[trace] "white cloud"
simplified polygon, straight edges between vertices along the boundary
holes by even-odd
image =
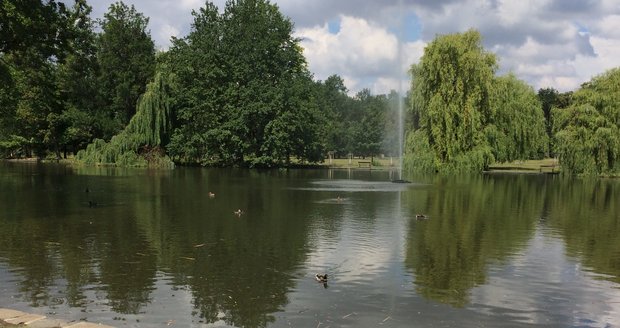
[[[620,39],[620,15],[611,15],[602,18],[594,27],[602,36],[610,37]]]
[[[345,78],[348,87],[353,93],[363,88],[369,88],[375,93],[389,92],[402,72],[421,57],[424,45],[440,34],[460,32],[473,28],[481,31],[486,49],[495,52],[500,60],[500,73],[512,71],[534,87],[554,87],[563,91],[571,90],[606,70],[620,65],[619,47],[620,43],[620,1],[616,0],[427,0],[341,0],[337,1],[325,0],[273,0],[285,15],[290,16],[297,29],[296,35],[306,37],[302,43],[311,70],[319,80],[335,73]],[[150,18],[150,28],[158,48],[168,48],[171,34],[182,37],[188,34],[192,19],[190,11],[204,5],[202,0],[159,1],[125,0]],[[406,36],[410,43],[401,43],[402,61],[398,55],[400,33],[393,32],[403,26],[403,18],[418,17],[421,30]],[[93,1],[93,16],[100,18],[114,0]],[[329,32],[328,24],[340,23],[340,31],[334,35]],[[224,6],[224,0],[213,1],[221,10]]]
[[[370,88],[373,93],[385,93],[398,88],[398,79],[405,77],[410,64],[418,61],[423,51],[424,43],[420,41],[405,44],[400,47],[397,36],[389,31],[384,27],[360,18],[345,16],[340,16],[340,30],[335,34],[330,32],[327,24],[310,28],[299,29],[295,34],[302,38],[302,46],[310,68],[317,78],[322,80],[333,74],[343,75],[346,84],[351,93],[355,93],[363,88]],[[366,85],[362,85],[363,81],[371,81]]]
[[[205,2],[201,0],[181,0],[178,2],[182,8],[187,9],[193,9],[198,8],[203,5],[204,5]]]
[[[169,24],[163,24],[159,29],[158,34],[158,36],[157,34],[159,40],[169,40],[174,36],[175,37],[179,37],[180,36],[180,32],[178,28]],[[163,48],[164,49],[165,49],[170,45],[169,41],[166,43],[159,46]]]

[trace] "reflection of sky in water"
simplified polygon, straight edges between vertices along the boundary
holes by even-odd
[[[393,192],[404,191],[416,184],[402,183],[393,183],[389,181],[368,181],[340,179],[336,179],[334,180],[322,180],[312,181],[309,187],[295,188],[293,189],[298,190],[323,191],[359,192]]]
[[[566,257],[564,242],[547,229],[538,228],[526,248],[519,254],[512,257],[508,263],[492,265],[487,276],[487,283],[474,288],[471,292],[471,308],[490,314],[495,313],[514,317],[516,321],[535,324],[563,323],[568,326],[591,327],[620,326],[620,290],[617,285],[601,279],[595,275],[584,270],[576,259]]]
[[[519,252],[504,260],[486,264],[486,281],[470,290],[470,302],[462,309],[425,299],[416,294],[415,276],[403,267],[405,253],[407,228],[418,223],[404,213],[399,194],[384,194],[385,200],[372,214],[358,210],[364,198],[356,196],[355,191],[370,191],[373,187],[385,192],[381,184],[349,181],[341,188],[354,193],[342,193],[347,196],[339,204],[343,209],[340,217],[323,219],[339,221],[336,234],[332,225],[323,227],[320,219],[309,242],[314,246],[298,279],[296,289],[289,293],[289,303],[283,311],[285,320],[276,321],[276,326],[290,325],[351,326],[367,326],[370,322],[377,326],[400,327],[434,327],[438,326],[455,327],[483,326],[500,327],[552,326],[565,327],[615,327],[620,325],[620,290],[616,284],[604,280],[582,267],[577,259],[567,257],[561,235],[544,227],[539,227]],[[326,290],[312,278],[315,273],[327,273],[331,276]],[[328,182],[321,181],[313,183],[327,190],[339,190]],[[317,203],[327,206],[334,206],[335,200],[331,198]],[[315,317],[314,321],[308,321],[308,316]]]
[[[392,200],[384,205],[389,211],[383,208],[376,208],[376,213],[360,213],[356,208],[361,200],[352,197],[348,198],[343,198],[345,211],[340,219],[344,221],[338,235],[334,237],[319,226],[312,242],[320,246],[312,253],[308,262],[308,267],[315,267],[319,270],[323,270],[334,275],[337,281],[352,282],[364,277],[371,279],[393,269],[394,264],[402,263],[403,251],[403,234],[405,230],[405,222],[402,217],[396,215],[392,216],[392,210],[399,207]]]
[[[230,235],[222,234],[229,243],[220,248],[206,246],[199,250],[230,250],[231,258],[240,255],[240,251],[255,244],[238,245],[237,234],[247,239],[259,234],[263,247],[274,247],[273,257],[299,255],[278,279],[287,283],[272,292],[285,295],[275,309],[251,315],[273,317],[275,321],[264,320],[271,327],[355,327],[360,326],[413,327],[494,327],[567,326],[590,327],[620,326],[620,286],[582,266],[581,259],[566,256],[565,231],[553,231],[532,220],[524,237],[515,240],[507,255],[498,260],[488,253],[482,261],[484,273],[481,281],[467,285],[468,303],[459,308],[420,295],[421,275],[416,286],[415,265],[406,262],[407,252],[417,252],[419,247],[453,247],[457,242],[446,238],[436,243],[418,243],[423,237],[440,236],[441,229],[423,229],[433,223],[443,227],[454,223],[450,216],[458,216],[474,202],[485,198],[466,198],[470,193],[468,185],[395,184],[387,181],[371,181],[344,179],[298,179],[294,183],[267,185],[266,192],[248,197],[255,211],[240,219],[232,216],[227,204],[222,205],[227,216],[216,225],[203,225],[202,219],[182,220],[175,218],[167,229],[189,226],[178,231],[185,234],[192,229],[211,231],[224,227],[231,231]],[[173,269],[149,262],[153,269],[145,283],[147,301],[137,314],[116,314],[111,307],[105,283],[90,280],[82,287],[84,306],[70,307],[67,303],[34,308],[33,312],[68,320],[78,320],[85,317],[94,322],[117,323],[119,327],[204,327],[195,306],[197,295],[207,299],[218,297],[225,306],[215,309],[212,326],[227,326],[225,317],[240,309],[225,303],[233,295],[247,295],[228,289],[237,285],[227,280],[229,275],[236,279],[244,272],[225,271],[223,275],[216,269],[228,263],[227,257],[220,261],[197,261],[195,265],[214,264],[212,272],[203,268],[192,272],[193,265],[180,265]],[[25,310],[31,307],[20,284],[28,275],[18,260],[0,257],[0,306]],[[52,300],[65,298],[61,293],[69,288],[58,253],[59,242],[47,245],[54,270],[48,292]],[[150,234],[156,238],[163,218],[155,214],[167,209],[162,202],[151,211],[144,211],[142,224],[155,224]],[[279,252],[280,248],[298,244],[292,243],[267,243],[263,240],[290,237],[303,241],[300,253]],[[225,199],[227,182],[220,185],[217,198],[196,209],[212,212]],[[96,213],[112,210],[115,215],[133,202],[110,199]],[[247,199],[236,196],[249,185],[231,185],[228,195],[236,204]],[[277,227],[307,225],[278,234],[258,228],[267,224]],[[480,222],[480,229],[505,229],[506,220]],[[329,273],[328,289],[315,281],[314,273]],[[427,220],[418,222],[414,216],[419,210],[432,216]],[[79,214],[86,211],[83,198],[75,198]],[[450,209],[450,196],[458,206],[443,217],[443,209]],[[86,265],[95,277],[103,276],[96,266]],[[495,197],[495,190],[490,183],[480,187]],[[137,204],[152,204],[153,198],[148,194]],[[480,207],[480,214],[493,210],[490,203]],[[247,290],[259,286],[264,282],[251,280]],[[166,238],[157,249],[166,250],[169,244]],[[165,253],[160,258],[175,260],[177,256]],[[259,266],[236,265],[231,268],[263,268]],[[275,204],[293,204],[271,211]],[[477,218],[479,213],[474,211],[464,218]],[[508,190],[521,190],[519,186],[509,185]],[[461,229],[459,233],[471,235],[472,231]],[[66,239],[65,247],[77,247]],[[166,202],[172,202],[173,197],[165,197]],[[523,189],[524,195],[533,189]],[[131,234],[119,234],[125,239]],[[270,215],[260,216],[261,210]],[[279,215],[288,219],[276,220]],[[178,206],[188,206],[186,201]]]

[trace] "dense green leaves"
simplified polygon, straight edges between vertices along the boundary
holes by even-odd
[[[573,95],[573,105],[565,109],[558,108],[553,110],[553,127],[556,149],[563,168],[570,173],[581,174],[619,174],[620,168],[620,69],[616,68],[611,70],[587,83]]]
[[[109,138],[124,127],[122,120],[134,111],[137,98],[144,90],[145,85],[152,77],[154,65],[154,50],[153,43],[145,31],[147,19],[121,3],[114,4],[103,22],[103,33],[96,44],[95,25],[90,17],[91,7],[83,0],[76,0],[71,8],[54,1],[21,1],[2,1],[0,8],[2,41],[0,52],[0,68],[3,83],[0,87],[0,143],[11,146],[2,152],[7,156],[47,156],[47,151],[53,151],[58,159],[61,149],[76,151],[96,137]],[[121,103],[131,104],[131,109],[119,109]]]
[[[2,0],[0,3],[0,53],[7,53],[33,50],[43,57],[48,57],[60,54],[60,50],[65,44],[66,36],[64,27],[67,11],[63,2],[59,2],[52,0],[43,1],[37,0]]]
[[[323,145],[319,138],[320,119],[312,83],[298,40],[292,37],[292,23],[280,13],[276,6],[264,0],[228,1],[223,14],[210,2],[194,14],[193,30],[185,39],[176,40],[167,57],[170,67],[178,74],[179,92],[175,98],[179,121],[169,148],[176,161],[189,164],[270,166],[288,163],[293,156],[300,160],[321,161]]]
[[[111,5],[98,30],[86,0],[75,0],[72,7],[56,1],[7,0],[0,2],[0,156],[46,156],[79,151],[94,140],[84,162],[145,164],[144,158],[170,154],[176,163],[195,165],[268,167],[322,161],[326,157],[395,155],[399,145],[395,110],[402,94],[372,95],[368,89],[350,97],[342,78],[334,74],[324,81],[313,81],[291,22],[268,0],[229,0],[222,12],[210,1],[194,13],[191,33],[182,39],[173,38],[171,49],[157,55],[147,27],[148,18],[120,1]],[[532,89],[513,75],[496,77],[496,56],[483,48],[479,32],[471,30],[464,33],[439,36],[428,45],[419,63],[411,68],[413,79],[410,95],[409,131],[405,149],[407,166],[418,170],[450,172],[483,170],[491,163],[558,155],[568,173],[616,174],[619,170],[620,80],[617,68],[583,85],[577,92],[560,93],[551,88],[538,90],[538,98]],[[160,76],[152,83],[157,60]]]
[[[494,76],[496,65],[495,56],[485,51],[481,45],[481,36],[475,30],[459,34],[440,36],[427,47],[419,64],[412,67],[413,82],[411,99],[412,119],[415,130],[408,134],[406,165],[414,170],[447,172],[466,171],[479,172],[495,161],[507,161],[540,158],[546,155],[548,148],[548,137],[545,130],[545,120],[539,99],[532,88],[511,74],[499,77]]]
[[[136,11],[133,5],[129,7],[122,2],[118,2],[111,5],[101,24],[103,32],[98,39],[98,51],[97,56],[100,67],[99,83],[101,90],[101,98],[104,106],[112,116],[120,121],[122,125],[127,124],[135,112],[136,105],[138,98],[144,91],[147,83],[152,79],[155,68],[155,51],[154,44],[147,29],[148,18]]]
[[[533,89],[522,81],[518,80],[514,75],[510,74],[505,76],[495,78],[491,95],[492,114],[485,130],[489,144],[493,150],[493,155],[498,162],[509,162],[517,159],[521,160],[542,158],[547,153],[548,139],[545,129],[545,121],[539,100]]]
[[[480,171],[493,160],[483,132],[484,127],[488,124],[492,111],[490,100],[490,92],[496,65],[495,56],[482,48],[480,34],[474,30],[465,33],[439,36],[427,46],[418,66],[412,67],[413,79],[413,100],[421,102],[415,104],[419,118],[420,129],[426,134],[410,134],[409,138],[426,138],[435,158],[436,170],[469,170]],[[409,156],[418,156],[421,149],[407,149]],[[425,144],[423,142],[412,140],[409,144]]]
[[[138,103],[136,113],[123,131],[114,137],[107,143],[100,139],[96,139],[85,150],[79,151],[75,159],[86,164],[97,164],[127,166],[144,166],[169,167],[173,166],[171,160],[161,153],[160,146],[166,143],[171,130],[172,114],[169,101],[170,85],[169,77],[158,73],[153,82],[148,85],[146,91]]]

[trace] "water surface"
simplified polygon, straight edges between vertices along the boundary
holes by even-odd
[[[0,163],[0,307],[14,308],[66,320],[84,320],[122,327],[199,326],[270,327],[349,327],[372,326],[401,327],[462,327],[466,326],[519,327],[620,327],[620,181],[571,179],[542,175],[489,175],[452,178],[406,176],[413,184],[390,184],[393,172],[360,170],[257,170],[178,168],[169,172],[104,168],[75,168],[52,165]],[[329,274],[327,286],[313,280],[316,273]],[[426,220],[416,220],[416,214],[425,214]],[[240,208],[245,213],[239,216],[232,213]]]

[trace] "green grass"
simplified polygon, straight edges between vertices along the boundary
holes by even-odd
[[[345,158],[343,159],[332,159],[330,164],[330,159],[325,159],[324,163],[322,163],[322,166],[330,167],[333,168],[368,168],[367,164],[364,164],[360,167],[359,162],[368,162],[372,159],[368,157],[364,159],[360,158],[353,158],[350,160]],[[372,168],[375,169],[380,168],[387,169],[391,168],[398,167],[398,158],[394,157],[391,161],[389,157],[382,158],[374,157],[372,161]]]
[[[489,167],[489,171],[500,171],[523,172],[559,172],[561,168],[557,159],[551,158],[545,158],[547,159],[535,160],[515,161],[507,163],[498,163],[494,164]]]

